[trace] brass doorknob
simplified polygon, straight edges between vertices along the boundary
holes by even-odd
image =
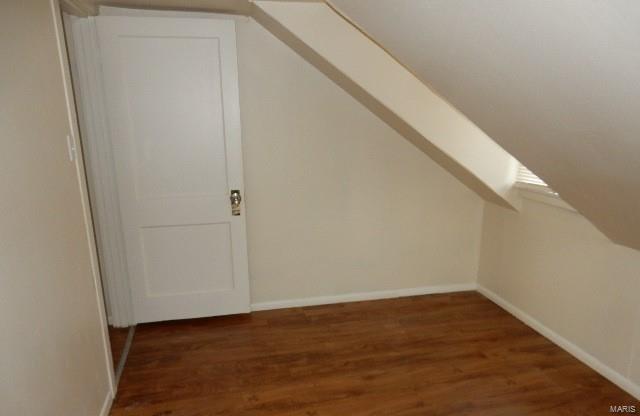
[[[241,211],[240,206],[242,199],[241,195],[240,190],[231,190],[230,194],[230,198],[232,213],[232,215],[237,216],[239,216]]]

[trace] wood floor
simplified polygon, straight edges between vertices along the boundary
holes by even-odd
[[[458,293],[259,312],[248,315],[142,325],[138,327],[111,415],[159,416],[260,415],[333,416],[386,415],[609,415],[609,405],[640,405],[630,396],[476,292]]]

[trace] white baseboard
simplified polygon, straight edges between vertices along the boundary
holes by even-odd
[[[476,283],[430,286],[412,288],[364,292],[304,298],[281,300],[276,301],[260,302],[251,304],[251,311],[257,311],[297,307],[321,305],[361,301],[393,298],[422,295],[476,290]]]
[[[110,412],[113,400],[113,396],[111,392],[112,391],[108,391],[102,406],[99,416],[108,416]]]
[[[482,294],[514,316],[533,329],[560,347],[616,385],[636,398],[640,400],[640,386],[631,380],[605,364],[592,355],[582,349],[551,329],[492,291],[478,284],[477,290]]]

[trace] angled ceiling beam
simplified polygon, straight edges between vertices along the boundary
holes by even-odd
[[[428,0],[327,0],[338,12],[388,50],[420,78],[438,91],[509,152],[520,160],[614,243],[640,250],[640,118],[637,113],[640,106],[640,53],[640,1],[580,1]]]
[[[518,162],[463,115],[430,89],[380,47],[324,3],[268,1],[253,1],[252,16],[263,25],[406,138],[484,199],[517,210],[521,204],[518,194],[513,187]]]

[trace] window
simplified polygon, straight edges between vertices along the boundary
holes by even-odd
[[[516,180],[516,183],[518,187],[531,190],[548,194],[557,195],[546,183],[531,171],[523,165],[519,164]]]
[[[549,186],[531,171],[520,163],[517,174],[516,182],[523,184],[527,184],[547,187]]]

